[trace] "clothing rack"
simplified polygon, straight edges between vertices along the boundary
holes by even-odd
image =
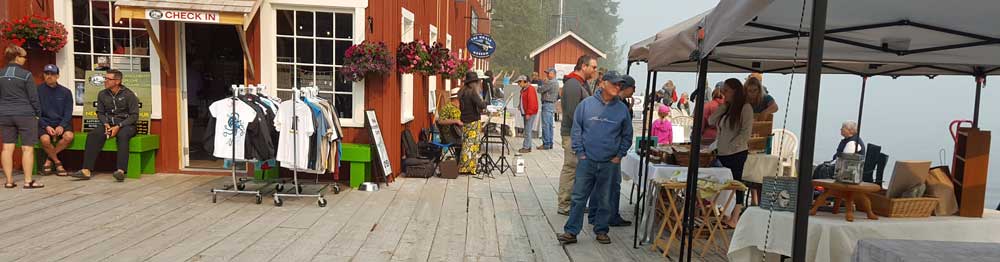
[[[212,194],[212,202],[217,204],[217,193],[247,194],[256,195],[255,204],[262,204],[262,193],[261,188],[265,188],[272,182],[268,182],[254,190],[246,190],[246,182],[250,181],[248,172],[242,172],[243,176],[239,178],[236,166],[238,162],[251,163],[255,163],[259,160],[247,160],[237,159],[236,154],[236,135],[231,135],[232,156],[226,160],[231,161],[231,172],[232,184],[227,184],[221,188],[214,188],[211,190]],[[236,106],[239,94],[244,94],[252,91],[258,94],[265,89],[265,85],[256,86],[232,85],[232,96],[230,99],[232,103],[232,110],[230,118],[237,117]],[[224,121],[232,121],[228,119]]]
[[[303,194],[303,187],[298,178],[298,174],[301,168],[298,165],[298,149],[299,143],[297,135],[293,135],[293,164],[291,169],[293,173],[293,183],[292,187],[294,191],[290,193],[284,193],[284,183],[278,184],[275,192],[273,196],[275,206],[281,206],[284,204],[280,197],[313,197],[317,198],[317,204],[321,207],[325,207],[327,202],[322,193],[331,185],[318,183],[319,174],[316,174],[315,180],[315,184],[322,186],[312,194]],[[293,134],[298,132],[298,125],[299,117],[297,113],[298,104],[304,95],[315,98],[318,94],[318,87],[305,87],[303,88],[293,88],[292,106],[291,108],[293,116],[291,126],[291,131]],[[339,192],[339,185],[335,183],[333,185],[335,192]]]

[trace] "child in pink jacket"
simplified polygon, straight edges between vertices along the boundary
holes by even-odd
[[[659,117],[661,118],[654,120],[652,127],[652,136],[658,137],[658,144],[663,145],[670,145],[672,142],[672,124],[668,117],[670,114],[670,108],[664,105],[660,105],[658,109]]]

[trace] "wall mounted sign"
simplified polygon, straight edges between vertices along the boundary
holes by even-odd
[[[366,123],[369,128],[372,143],[373,143],[376,149],[377,158],[373,165],[376,165],[380,167],[386,182],[388,183],[388,179],[392,173],[392,169],[384,140],[377,119],[376,114],[374,110],[366,110]]]
[[[484,34],[473,34],[467,42],[467,48],[471,56],[475,58],[482,59],[488,58],[495,52],[496,48],[496,44],[494,40],[490,35]]]
[[[217,12],[206,12],[196,11],[174,10],[146,9],[145,13],[146,19],[152,20],[173,21],[208,23],[220,23],[220,14]]]

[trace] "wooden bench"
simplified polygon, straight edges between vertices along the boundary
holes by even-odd
[[[350,187],[357,188],[364,182],[369,180],[371,176],[371,170],[372,154],[370,145],[364,144],[359,144],[343,143],[341,161],[350,163]]]
[[[159,148],[161,138],[157,135],[143,135],[139,134],[130,139],[129,150],[130,151],[127,172],[127,178],[140,178],[144,174],[152,174],[156,173],[156,152]],[[76,136],[66,151],[84,151],[87,138],[86,133],[81,132],[80,135]],[[41,170],[46,158],[45,152],[41,149],[40,145],[36,145],[35,156],[36,170]],[[117,143],[116,139],[108,139],[105,143],[101,151],[106,152],[117,152]]]

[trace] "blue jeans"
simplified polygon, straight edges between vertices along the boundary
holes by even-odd
[[[541,129],[542,137],[542,146],[549,149],[553,148],[553,140],[555,107],[555,103],[550,103],[544,102],[541,104],[542,130]]]
[[[564,227],[565,232],[575,235],[578,235],[582,229],[584,216],[584,211],[587,207],[588,199],[597,200],[589,202],[591,206],[597,206],[594,216],[594,230],[595,234],[605,234],[609,232],[610,201],[607,196],[615,174],[614,170],[620,169],[620,165],[609,162],[600,162],[584,159],[580,159],[577,165],[571,201],[571,205],[569,218]]]
[[[533,115],[524,117],[524,134],[525,138],[523,144],[523,149],[532,149],[532,146],[534,134],[534,123],[539,115],[537,114]]]
[[[610,191],[608,195],[610,213],[608,220],[609,224],[619,224],[625,222],[624,218],[620,214],[620,207],[621,187],[622,177],[620,168],[612,170],[614,173],[611,179],[610,186]],[[595,215],[597,208],[590,205],[589,210],[588,219],[592,225],[596,220]],[[592,194],[590,201],[593,203],[598,200]]]

